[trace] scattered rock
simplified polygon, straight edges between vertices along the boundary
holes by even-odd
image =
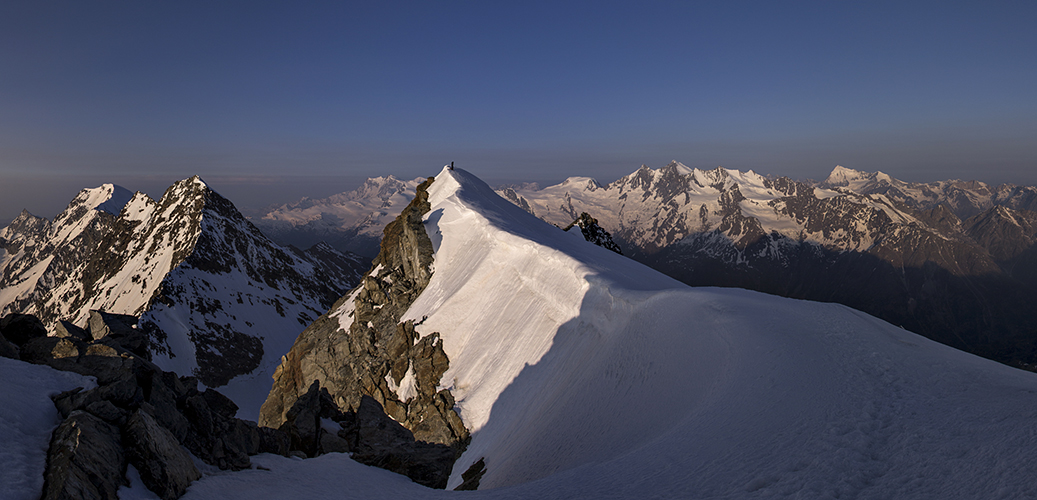
[[[486,471],[486,466],[483,457],[469,467],[462,475],[462,483],[453,489],[456,491],[472,491],[477,490],[481,479]]]
[[[86,412],[74,411],[53,433],[48,452],[47,464],[44,475],[43,500],[79,500],[83,499],[116,500],[118,487],[125,483],[126,457],[122,447],[119,429]]]
[[[69,337],[85,342],[92,340],[88,331],[79,327],[68,321],[60,320],[54,325],[54,336],[62,338]]]
[[[143,333],[136,328],[138,318],[133,316],[109,313],[97,310],[91,310],[89,314],[89,333],[93,340],[109,346],[116,347],[133,353],[146,359],[150,359],[151,354],[147,347],[147,342]]]

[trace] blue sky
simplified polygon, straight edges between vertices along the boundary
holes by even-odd
[[[406,178],[432,174],[450,160],[491,182],[557,182],[569,175],[590,175],[606,183],[645,164],[658,168],[674,158],[692,167],[725,167],[800,178],[823,178],[836,164],[921,181],[961,178],[1037,185],[1037,2],[471,2],[24,2],[0,3],[0,217],[7,221],[22,208],[52,218],[81,187],[113,182],[157,196],[174,180],[196,174],[244,208],[344,191],[368,176],[391,174]]]

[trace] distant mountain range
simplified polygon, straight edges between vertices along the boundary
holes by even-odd
[[[139,317],[139,328],[145,333],[152,360],[164,369],[198,377],[207,386],[220,388],[245,408],[256,408],[265,397],[275,364],[301,330],[326,310],[336,298],[355,285],[368,264],[367,259],[337,251],[322,243],[305,251],[272,243],[237,211],[232,204],[195,177],[174,183],[158,201],[110,184],[83,190],[53,222],[24,212],[0,232],[0,315],[15,312],[37,315],[49,329],[85,327],[92,309]]]
[[[674,162],[657,170],[646,167],[604,186],[589,178],[576,177],[543,189],[501,188],[499,194],[536,216],[560,226],[582,211],[592,214],[630,256],[690,285],[740,287],[790,297],[845,304],[944,343],[1016,366],[1033,368],[1037,362],[1037,312],[1027,304],[1037,290],[1037,188],[1011,185],[993,187],[981,182],[946,181],[923,184],[903,182],[882,173],[864,173],[837,166],[824,182],[807,183],[726,169],[699,170]]]
[[[585,212],[611,233],[625,254],[690,285],[740,287],[784,296],[846,304],[945,343],[1017,366],[1037,369],[1037,317],[1026,301],[1037,289],[1037,188],[1007,184],[993,186],[976,181],[903,182],[881,172],[865,173],[837,166],[823,182],[806,182],[720,168],[711,170],[691,169],[675,161],[659,169],[644,167],[605,186],[588,177],[571,177],[557,185],[542,188],[532,183],[496,188],[499,195],[544,220],[564,228]],[[378,234],[374,229],[411,198],[418,180],[403,182],[390,176],[371,179],[361,189],[320,200],[305,200],[280,207],[255,221],[271,238],[283,244],[326,240],[340,250],[353,249],[374,256]]]

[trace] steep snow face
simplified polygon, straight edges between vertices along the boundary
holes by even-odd
[[[495,195],[489,187],[464,170],[443,170],[432,185],[426,227],[435,247],[435,271],[428,286],[407,313],[423,335],[438,331],[451,364],[442,381],[453,392],[461,417],[472,432],[471,445],[454,467],[451,488],[469,466],[483,456],[488,469],[479,489],[509,487],[482,493],[488,497],[550,493],[546,497],[612,498],[642,496],[752,498],[781,496],[974,497],[997,491],[1011,495],[1037,493],[1023,469],[1037,457],[1032,419],[1037,403],[1026,395],[1037,389],[1037,377],[945,347],[843,306],[790,300],[741,290],[692,289],[623,257],[562,233]]]
[[[262,231],[280,244],[292,244],[301,248],[306,248],[320,241],[326,241],[342,252],[346,250],[370,256],[377,254],[377,246],[383,228],[413,199],[416,187],[425,179],[399,180],[392,176],[370,178],[358,189],[321,199],[304,198],[300,201],[283,205],[253,221]]]

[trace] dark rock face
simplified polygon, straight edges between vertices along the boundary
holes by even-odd
[[[472,491],[477,490],[481,480],[487,469],[485,463],[484,458],[481,458],[471,465],[462,475],[462,483],[455,488],[455,491]]]
[[[337,407],[347,412],[358,412],[365,395],[381,406],[385,412],[411,432],[416,440],[448,446],[453,454],[459,454],[468,441],[468,433],[454,409],[454,400],[448,391],[437,391],[438,384],[449,363],[437,333],[420,338],[411,322],[400,322],[400,317],[426,286],[431,276],[432,248],[422,222],[422,215],[429,210],[427,189],[430,179],[418,187],[416,196],[395,221],[386,227],[379,254],[371,270],[363,279],[361,287],[342,299],[303,332],[277,369],[274,385],[261,411],[260,424],[278,428],[288,420],[288,414],[298,400],[308,393],[315,379],[325,389]],[[414,393],[402,401],[395,390],[409,373],[414,377]]]
[[[76,411],[69,415],[53,433],[48,453],[47,465],[44,477],[44,490],[41,498],[45,500],[80,500],[84,499],[117,500],[118,487],[125,483],[126,456],[121,445],[119,429],[86,412]]]
[[[27,342],[33,339],[47,336],[47,330],[39,319],[34,316],[25,314],[9,314],[0,319],[0,333],[10,342],[18,346],[22,346]]]
[[[20,350],[18,346],[10,342],[0,333],[0,356],[13,359],[20,359]]]
[[[579,217],[562,230],[568,231],[574,226],[578,226],[587,241],[622,255],[622,251],[618,245],[614,242],[610,234],[598,225],[597,220],[592,217],[586,212],[582,212]]]
[[[359,462],[382,468],[408,476],[415,482],[434,488],[445,489],[456,457],[453,449],[447,445],[416,441],[413,433],[385,414],[382,406],[369,396],[363,396],[356,417],[356,444],[353,458]]]
[[[315,380],[306,393],[295,401],[279,430],[290,437],[290,452],[310,457],[332,452],[351,452],[355,461],[405,475],[420,484],[434,488],[445,489],[455,458],[455,450],[447,445],[417,441],[412,432],[385,414],[383,407],[370,396],[362,396],[357,411],[341,411],[328,392]]]
[[[191,482],[202,476],[187,453],[173,435],[146,412],[138,409],[129,419],[125,427],[124,437],[129,451],[129,461],[138,471],[144,484],[164,500],[172,500],[181,497]]]

